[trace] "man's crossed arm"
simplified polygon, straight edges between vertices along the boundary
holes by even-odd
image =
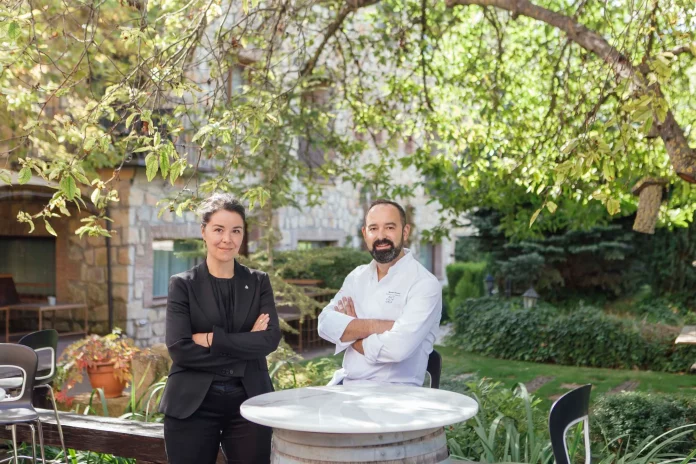
[[[348,342],[353,341],[352,345],[355,350],[364,355],[362,345],[362,340],[373,334],[380,334],[392,329],[395,321],[372,319],[358,319],[352,298],[348,297],[344,297],[337,302],[335,310],[354,318],[347,326],[341,337],[341,342]]]

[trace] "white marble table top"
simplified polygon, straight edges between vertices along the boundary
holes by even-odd
[[[479,405],[470,397],[449,391],[419,387],[382,385],[383,386],[340,386],[308,387],[268,393],[248,399],[241,407],[242,416],[253,422],[271,427],[304,432],[331,433],[380,433],[413,431],[439,427],[460,422],[475,416]]]

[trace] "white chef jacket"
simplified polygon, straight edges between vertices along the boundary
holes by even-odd
[[[378,282],[376,262],[360,266],[347,276],[339,292],[322,311],[319,317],[318,332],[322,338],[336,345],[336,354],[347,349],[343,362],[343,368],[337,371],[329,385],[338,384],[342,379],[344,384],[357,383],[389,383],[422,386],[424,379],[429,355],[432,351],[441,316],[442,306],[442,287],[436,277],[417,261],[409,250],[405,249],[406,254],[389,269],[387,275]],[[342,297],[352,297],[357,317],[361,319],[395,320],[394,328],[381,334],[373,334],[363,340],[364,356],[351,347],[352,341],[342,342],[341,337],[353,317],[336,311],[335,306]]]

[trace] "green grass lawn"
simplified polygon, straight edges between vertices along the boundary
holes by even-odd
[[[592,383],[593,387],[593,396],[607,392],[628,381],[639,382],[636,391],[691,395],[696,394],[696,375],[663,373],[659,372],[576,367],[506,360],[490,358],[460,350],[455,347],[439,346],[435,348],[443,355],[442,388],[456,390],[459,384],[468,380],[462,380],[462,374],[476,373],[478,378],[487,377],[502,382],[506,385],[512,387],[521,382],[525,384],[538,377],[554,377],[551,381],[545,384],[534,393],[549,406],[552,402],[552,396],[564,393],[570,389],[561,385]]]

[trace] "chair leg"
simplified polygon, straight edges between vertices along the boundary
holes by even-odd
[[[57,406],[55,400],[54,394],[51,386],[47,384],[45,387],[49,390],[49,393],[54,411],[59,437],[64,457],[65,464],[68,464],[67,450],[66,450],[62,428],[59,417]]]
[[[45,453],[43,435],[42,424],[40,420],[41,419],[37,419],[37,423],[39,440],[39,444],[42,461],[42,464],[46,464]]]
[[[18,464],[17,440],[16,426],[17,425],[13,425],[11,426],[12,436],[12,440],[14,456],[14,464]]]
[[[36,433],[34,425],[30,424],[29,425],[31,431],[32,443],[32,462],[36,464]]]

